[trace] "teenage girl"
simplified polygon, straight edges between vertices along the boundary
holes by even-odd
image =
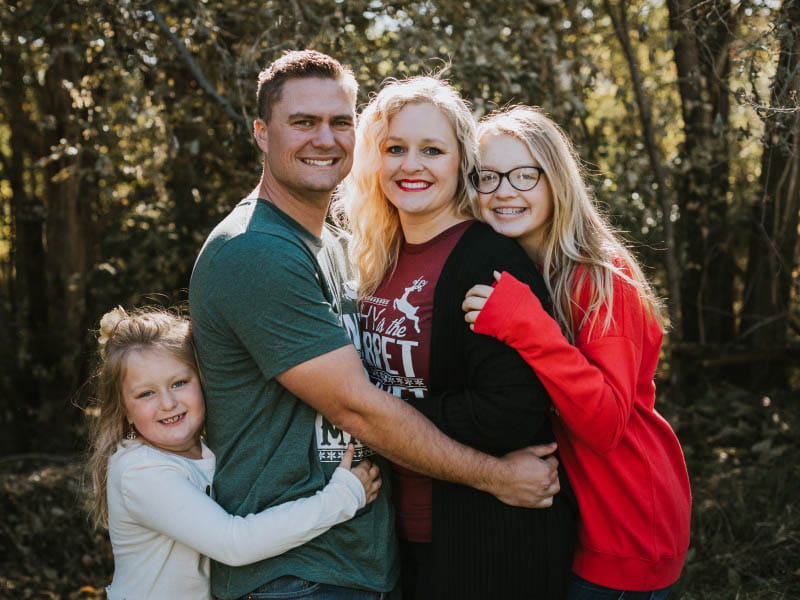
[[[481,217],[498,232],[515,239],[542,270],[554,304],[553,319],[530,289],[505,272],[493,288],[481,284],[470,289],[462,306],[475,332],[491,335],[516,349],[536,373],[551,396],[555,409],[553,421],[561,457],[578,500],[581,516],[568,600],[665,599],[670,586],[678,579],[688,549],[690,525],[690,487],[681,447],[670,425],[655,410],[654,376],[662,341],[659,304],[636,261],[594,205],[582,175],[573,145],[555,123],[536,109],[516,107],[487,116],[479,127],[481,166],[471,179],[478,191]]]
[[[205,406],[188,320],[162,310],[140,310],[129,314],[119,307],[105,314],[100,323],[99,343],[101,362],[96,375],[97,391],[91,435],[91,454],[88,465],[93,487],[90,507],[97,523],[108,528],[115,561],[114,579],[107,589],[108,599],[210,600],[209,557],[226,564],[243,565],[274,556],[306,542],[354,516],[356,511],[375,499],[381,484],[378,468],[366,460],[351,469],[352,445],[328,484],[314,496],[282,504],[245,517],[229,515],[212,500],[211,489],[216,459],[202,440]]]

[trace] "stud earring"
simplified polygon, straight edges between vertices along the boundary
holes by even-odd
[[[133,423],[130,423],[127,431],[125,435],[125,439],[130,440],[135,440],[137,437],[137,432]]]

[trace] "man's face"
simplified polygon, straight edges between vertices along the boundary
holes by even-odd
[[[265,154],[265,175],[294,195],[302,198],[320,193],[330,194],[351,169],[354,145],[355,99],[340,82],[333,79],[312,77],[290,79],[284,83],[279,101],[273,104],[270,123],[257,122],[255,132],[259,147]]]

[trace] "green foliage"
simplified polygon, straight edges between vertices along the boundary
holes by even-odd
[[[693,489],[693,515],[691,548],[683,576],[673,592],[676,597],[688,600],[725,600],[736,597],[742,600],[790,599],[800,597],[800,514],[796,500],[800,495],[800,438],[797,434],[800,424],[800,407],[795,394],[783,392],[762,395],[726,387],[696,400],[691,407],[678,411],[680,426],[678,432],[684,446]]]
[[[82,415],[68,404],[90,368],[93,345],[90,332],[103,312],[115,304],[183,302],[194,258],[209,229],[258,181],[258,156],[250,135],[257,72],[287,49],[309,47],[330,53],[353,68],[361,85],[359,101],[362,105],[387,76],[400,77],[444,69],[479,115],[513,102],[541,105],[575,138],[597,198],[637,251],[660,292],[666,293],[664,216],[626,59],[604,3],[598,0],[485,2],[366,0],[181,1],[40,3],[33,0],[0,0],[0,253],[0,341],[0,431],[0,452],[36,447],[75,449]],[[782,149],[795,138],[789,108],[772,110],[770,93],[780,73],[775,59],[792,35],[792,13],[761,1],[696,3],[681,13],[686,35],[677,33],[668,8],[680,1],[636,1],[608,4],[624,11],[657,134],[655,153],[664,166],[670,220],[680,226],[676,244],[686,296],[701,299],[714,292],[720,252],[732,260],[719,286],[732,290],[725,319],[739,326],[752,241],[753,210],[766,196],[761,165],[765,140]],[[674,51],[687,36],[710,53],[708,15],[728,19],[730,80],[713,82],[731,104],[728,116],[711,111],[704,142],[691,148],[685,114],[708,103],[705,87],[695,98],[682,88]],[[796,340],[799,312],[796,283],[789,293],[779,342]],[[681,195],[686,178],[699,185],[714,183],[712,198]],[[744,348],[746,330],[718,343],[720,353]],[[706,309],[700,313],[697,338],[668,340],[670,350],[686,342],[703,344]],[[775,308],[757,313],[746,327],[757,327],[777,315]],[[796,269],[796,249],[781,256],[783,270]],[[686,217],[706,205],[717,208],[703,212],[703,222]],[[677,369],[681,357],[670,356],[669,367]],[[763,139],[766,123],[772,125],[770,140]],[[721,175],[715,163],[731,165]],[[706,248],[710,253],[690,252],[686,248]]]

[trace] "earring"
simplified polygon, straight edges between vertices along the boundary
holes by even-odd
[[[125,435],[125,439],[128,440],[135,440],[137,437],[137,432],[133,423],[130,423],[127,431]]]

